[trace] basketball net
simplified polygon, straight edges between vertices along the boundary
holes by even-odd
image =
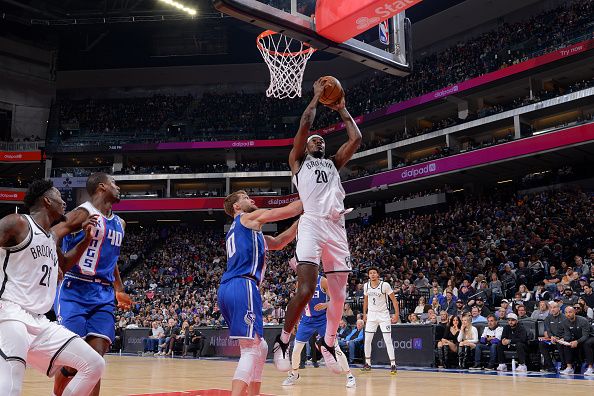
[[[273,97],[279,99],[301,97],[302,91],[302,82],[305,68],[308,60],[316,50],[308,44],[273,31],[267,30],[259,35],[257,39],[257,46],[264,59],[270,71],[270,84],[266,92],[267,97]]]

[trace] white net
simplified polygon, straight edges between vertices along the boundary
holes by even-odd
[[[267,97],[274,97],[279,99],[301,97],[302,91],[302,83],[304,72],[307,62],[315,50],[306,43],[272,31],[265,31],[257,37],[257,46],[261,53],[269,69],[271,78],[269,87],[266,92]]]

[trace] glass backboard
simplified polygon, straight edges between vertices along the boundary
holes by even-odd
[[[408,75],[412,69],[412,53],[410,21],[404,17],[406,13],[402,12],[380,25],[373,25],[366,31],[342,43],[337,43],[320,35],[316,31],[315,18],[316,0],[212,0],[216,9],[231,16],[259,26],[265,30],[272,30],[310,44],[314,48],[339,55],[368,66],[394,75],[403,76]]]

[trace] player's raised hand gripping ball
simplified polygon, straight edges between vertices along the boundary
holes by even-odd
[[[324,89],[319,99],[319,102],[324,105],[331,107],[339,104],[344,98],[344,91],[339,81],[335,77],[331,76],[325,76],[320,78],[320,81],[324,87]]]

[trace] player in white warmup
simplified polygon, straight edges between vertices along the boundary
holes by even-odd
[[[346,128],[348,139],[331,158],[325,158],[325,141],[320,135],[308,136],[315,117],[317,104],[324,89],[324,82],[320,79],[314,83],[314,96],[302,116],[299,129],[295,137],[289,157],[289,163],[293,176],[293,180],[303,204],[304,213],[299,220],[296,249],[298,287],[287,308],[283,332],[276,339],[273,349],[276,368],[287,373],[291,368],[288,352],[290,335],[303,311],[315,292],[318,278],[318,267],[322,262],[327,281],[330,300],[326,311],[327,321],[325,335],[318,340],[318,345],[327,366],[332,372],[339,374],[343,371],[336,358],[335,347],[336,335],[346,296],[346,286],[351,268],[350,255],[345,226],[344,190],[341,184],[339,170],[348,162],[361,144],[361,133],[345,106],[344,96],[337,104],[328,107],[338,112]]]
[[[51,232],[51,224],[63,220],[65,204],[59,192],[50,181],[36,180],[29,186],[24,199],[25,204],[30,210],[30,215],[11,214],[0,220],[0,311],[0,394],[4,396],[20,396],[26,364],[51,377],[64,365],[79,370],[62,394],[66,396],[87,396],[101,377],[105,367],[104,359],[79,337],[62,326],[48,320],[44,315],[52,307],[56,293],[59,269],[65,272],[77,262],[90,243],[92,227],[97,225],[97,217],[89,217],[83,226],[87,236],[67,254],[62,253]]]
[[[391,334],[391,323],[398,323],[399,313],[399,307],[393,291],[389,283],[380,280],[378,268],[370,267],[368,270],[369,281],[364,286],[364,304],[363,311],[366,324],[364,349],[365,357],[365,364],[362,371],[371,371],[371,362],[372,344],[373,338],[379,326],[385,342],[391,366],[391,374],[396,374],[395,354]],[[395,312],[391,319],[388,307],[388,297],[392,302]]]

